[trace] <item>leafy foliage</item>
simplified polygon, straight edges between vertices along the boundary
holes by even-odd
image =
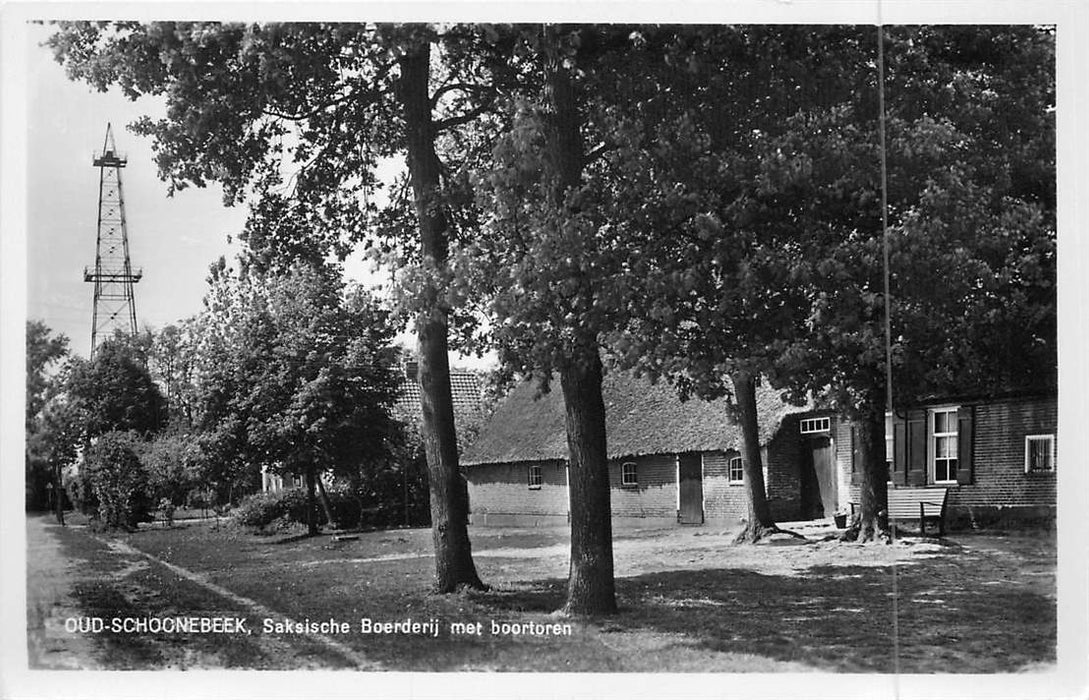
[[[62,334],[56,335],[42,320],[27,321],[26,332],[26,402],[25,421],[26,433],[25,468],[25,489],[27,506],[36,508],[46,506],[47,485],[58,481],[55,470],[72,456],[73,442],[71,421],[58,394],[62,378],[51,371],[68,354],[68,338]],[[60,483],[53,486],[59,489]]]
[[[166,402],[141,359],[142,349],[119,334],[99,344],[92,361],[74,357],[68,369],[65,385],[65,391],[69,399],[82,414],[87,438],[92,438],[110,431],[133,431],[142,435],[154,434],[166,424]]]
[[[175,507],[184,505],[190,493],[201,485],[200,474],[202,459],[198,444],[189,435],[174,433],[165,433],[158,436],[143,447],[141,456],[148,478],[148,486],[151,496],[156,503],[165,503]]]
[[[32,428],[33,420],[43,408],[49,396],[51,384],[48,374],[49,369],[68,355],[68,338],[62,334],[54,335],[52,330],[41,320],[28,320],[26,326],[26,418],[28,430]]]
[[[262,274],[251,268],[236,274],[222,265],[216,266],[205,312],[196,322],[202,330],[195,371],[199,403],[199,423],[211,461],[250,470],[255,463],[296,475],[320,467],[349,477],[372,463],[384,461],[399,438],[389,412],[397,387],[387,313],[367,293],[355,287],[345,291],[335,268],[316,270],[297,265],[281,274]]]
[[[109,431],[98,436],[86,453],[86,479],[97,502],[97,512],[100,522],[107,528],[135,529],[140,522],[149,520],[152,503],[148,477],[139,455],[141,448],[140,437],[134,432]]]

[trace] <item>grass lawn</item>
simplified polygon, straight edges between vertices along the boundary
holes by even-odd
[[[427,593],[433,569],[430,530],[398,530],[360,534],[358,539],[336,542],[327,536],[299,539],[258,537],[227,526],[188,524],[169,529],[154,528],[118,537],[116,541],[196,573],[208,581],[293,620],[349,622],[352,632],[334,637],[358,656],[392,671],[506,670],[511,671],[721,671],[733,672],[822,671],[882,673],[991,673],[1043,668],[1056,660],[1055,544],[1053,535],[954,534],[945,544],[908,540],[892,546],[838,543],[730,545],[731,534],[707,528],[625,532],[617,536],[615,551],[620,615],[602,620],[572,621],[551,614],[563,603],[567,569],[567,533],[562,529],[472,529],[476,566],[493,590],[438,596]],[[219,596],[151,561],[105,564],[107,544],[73,528],[63,533],[69,553],[91,562],[78,594],[87,615],[247,615],[253,636],[181,635],[152,637],[99,635],[107,668],[155,668],[200,659],[202,666],[272,668],[347,667],[353,662],[335,649],[305,636],[261,632],[261,614]],[[360,633],[361,618],[382,622],[439,620],[439,635]],[[570,624],[570,636],[492,635],[492,623]],[[483,634],[451,634],[454,622],[481,623]]]

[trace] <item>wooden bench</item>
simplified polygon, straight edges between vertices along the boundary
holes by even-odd
[[[890,526],[895,534],[896,522],[907,520],[918,520],[920,524],[920,535],[926,535],[926,521],[937,521],[939,536],[944,536],[944,523],[948,489],[928,487],[889,487],[888,492],[888,517]],[[853,501],[850,505],[853,514],[857,505]]]

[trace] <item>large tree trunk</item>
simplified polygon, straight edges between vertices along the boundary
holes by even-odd
[[[886,465],[885,442],[884,393],[881,389],[868,392],[862,404],[850,418],[859,423],[859,454],[861,461],[859,476],[859,491],[860,513],[858,521],[845,533],[844,539],[862,542],[878,539],[888,533],[887,502],[887,481],[889,477]]]
[[[560,373],[565,409],[565,420],[569,457],[568,470],[571,522],[571,554],[567,600],[564,611],[571,614],[588,615],[612,614],[616,612],[611,522],[611,511],[605,428],[605,410],[602,394],[602,366],[595,347],[587,351],[586,356],[565,366]]]
[[[575,338],[565,363],[560,369],[561,384],[565,402],[565,420],[569,457],[569,481],[571,524],[571,557],[565,613],[581,615],[606,615],[616,611],[604,401],[602,397],[602,369],[595,332],[573,328]],[[567,193],[581,183],[585,160],[576,88],[557,50],[548,62],[547,89],[551,110],[548,120],[547,131],[554,181],[550,197],[550,206],[560,212],[567,204]]]
[[[772,518],[766,495],[759,438],[759,428],[755,395],[756,377],[753,373],[746,370],[738,370],[731,375],[735,398],[737,403],[742,432],[742,452],[744,481],[748,498],[748,515],[746,527],[736,538],[736,542],[755,542],[767,535],[780,531]]]
[[[452,592],[463,586],[484,588],[473,563],[467,526],[469,509],[467,483],[459,468],[448,358],[448,313],[440,291],[433,287],[421,291],[425,309],[417,320],[419,365],[418,378],[421,390],[422,433],[430,478],[430,499],[436,566],[435,589],[440,592]],[[448,254],[447,221],[440,203],[440,167],[434,144],[435,135],[428,88],[430,45],[422,40],[400,59],[401,76],[398,92],[402,104],[406,133],[408,166],[419,224],[422,262],[425,268],[438,271],[446,267]]]

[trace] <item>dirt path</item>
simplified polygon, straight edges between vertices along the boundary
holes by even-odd
[[[77,578],[76,564],[65,557],[61,544],[53,533],[61,527],[50,516],[33,515],[27,517],[27,614],[28,660],[30,668],[45,669],[99,669],[103,667],[95,661],[95,645],[91,637],[65,633],[63,620],[81,614],[72,595],[72,588]]]
[[[246,610],[255,617],[275,619],[283,623],[297,625],[298,621],[227,589],[211,582],[204,576],[136,549],[122,542],[102,540],[114,552],[124,556],[141,558],[159,565]],[[343,657],[352,663],[356,670],[371,671],[385,670],[380,664],[368,659],[348,646],[326,635],[314,632],[307,632],[304,636]],[[269,651],[275,651],[278,658],[284,658],[285,644],[273,638],[263,638],[263,642]]]
[[[158,668],[222,668],[226,664],[216,651],[154,635],[141,636],[136,645],[145,647],[136,652],[118,648],[118,639],[65,631],[65,620],[103,611],[82,609],[78,590],[102,586],[137,608],[152,598],[171,608],[178,604],[166,590],[150,590],[139,574],[148,574],[156,566],[199,587],[223,602],[223,611],[293,623],[291,618],[210,581],[206,577],[133,548],[121,542],[86,532],[66,532],[63,538],[80,537],[105,546],[95,555],[94,564],[71,556],[71,542],[66,550],[61,538],[61,528],[48,515],[27,517],[28,666],[32,669],[87,669],[124,668],[133,654],[156,658]],[[351,668],[370,671],[382,670],[381,666],[348,646],[323,634],[305,633],[292,640],[257,634],[244,637],[244,643],[252,648],[248,657],[256,668],[286,665],[292,668]],[[329,652],[340,660],[330,664]],[[315,648],[324,648],[324,654],[314,654]]]

